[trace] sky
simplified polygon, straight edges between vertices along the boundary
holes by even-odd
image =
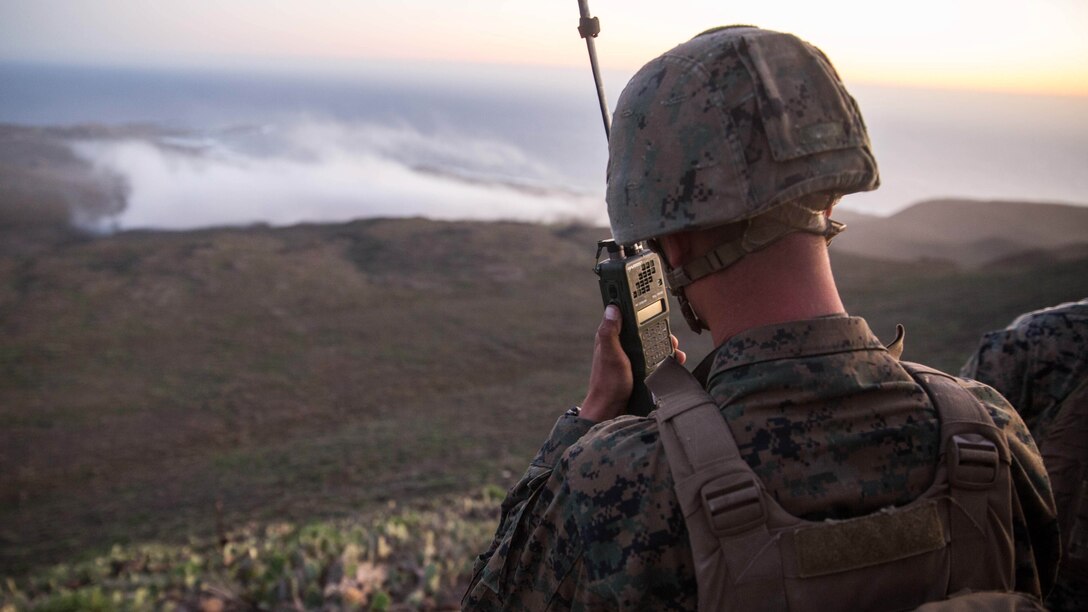
[[[190,131],[198,147],[135,137],[82,143],[75,152],[99,170],[120,175],[131,189],[124,213],[109,227],[186,227],[257,222],[333,221],[372,215],[417,214],[440,218],[604,219],[603,188],[607,152],[583,44],[577,33],[578,1],[525,0],[0,0],[0,122],[49,125],[147,123]],[[635,70],[671,47],[714,25],[745,23],[797,33],[827,52],[864,110],[883,179],[880,191],[851,196],[843,206],[888,215],[922,199],[942,196],[1084,203],[1088,182],[1088,0],[917,0],[907,3],[843,0],[728,3],[703,0],[589,0],[591,12],[603,22],[597,45],[611,104]]]
[[[586,64],[585,49],[577,37],[577,1],[501,0],[188,0],[184,2],[149,2],[145,0],[0,0],[0,60],[43,61],[62,63],[217,68],[350,68],[356,64],[388,61],[497,63],[527,66],[576,66]],[[1088,96],[1088,3],[1083,0],[917,0],[893,3],[868,0],[787,0],[740,3],[713,1],[590,0],[590,9],[603,23],[597,49],[605,68],[628,73],[672,46],[715,24],[747,23],[796,33],[825,50],[848,82],[858,82]]]

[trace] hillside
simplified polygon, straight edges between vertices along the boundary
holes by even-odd
[[[594,244],[606,231],[588,227],[377,219],[338,225],[132,233],[69,240],[44,251],[0,255],[0,528],[0,575],[36,575],[43,563],[88,561],[87,568],[109,566],[109,554],[141,556],[144,544],[204,546],[205,556],[225,532],[251,539],[253,525],[362,519],[395,503],[410,510],[490,487],[506,487],[518,476],[559,412],[582,398],[600,305],[592,267]],[[1015,266],[962,271],[951,265],[884,261],[838,252],[832,255],[848,309],[869,318],[877,335],[890,340],[899,321],[908,328],[906,357],[954,370],[966,359],[980,334],[1026,310],[1088,295],[1088,259],[1024,259]],[[706,336],[693,337],[677,315],[673,324],[695,361],[710,349]],[[470,522],[475,544],[496,515],[475,513]],[[468,568],[445,566],[448,600]]]
[[[832,247],[840,252],[901,261],[944,259],[968,267],[976,267],[1032,252],[1055,252],[1072,249],[1081,252],[1088,243],[1088,207],[1028,202],[947,199],[921,202],[888,217],[878,217],[845,210],[835,216],[848,224],[848,231]]]
[[[31,560],[56,559],[84,547],[209,529],[218,502],[229,520],[350,513],[365,505],[493,481],[502,470],[518,470],[558,410],[580,399],[598,310],[590,269],[594,232],[522,225],[484,225],[378,220],[341,226],[128,234],[70,244],[37,258],[0,258],[0,328],[5,338],[0,363],[0,574]]]

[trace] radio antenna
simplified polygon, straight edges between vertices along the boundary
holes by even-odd
[[[601,78],[594,40],[600,32],[600,23],[598,18],[590,16],[588,0],[579,0],[580,20],[578,32],[586,41],[590,62],[598,97],[602,118],[606,135],[606,139],[610,137],[610,118],[603,85]]]

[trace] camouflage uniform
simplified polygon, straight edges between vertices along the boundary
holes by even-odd
[[[786,511],[808,520],[842,519],[909,502],[932,482],[939,443],[937,413],[925,394],[870,331],[863,319],[843,316],[793,322],[753,329],[733,337],[715,351],[706,388],[718,403],[745,459]],[[474,579],[462,605],[467,609],[564,609],[691,610],[696,608],[696,583],[687,531],[673,489],[673,482],[655,419],[626,416],[595,425],[570,412],[562,416],[521,481],[510,490],[493,544],[476,562]],[[965,380],[961,384],[985,404],[996,424],[1007,432],[1013,459],[1016,589],[1037,595],[1050,589],[1059,542],[1049,484],[1036,449],[1024,423],[996,391]]]
[[[976,351],[961,370],[961,376],[981,381],[1000,391],[1017,410],[1037,440],[1044,440],[1062,401],[1088,374],[1088,299],[1021,315],[1005,329],[985,334]]]
[[[1065,401],[1072,391],[1088,377],[1088,299],[1021,315],[1005,329],[988,333],[983,337],[977,350],[961,371],[961,376],[978,380],[999,390],[1018,411],[1046,456],[1048,435],[1060,412],[1077,409],[1088,410],[1088,406],[1071,405]],[[1088,610],[1088,579],[1063,570],[1046,604],[1057,610]],[[1059,510],[1062,525],[1072,525],[1073,517],[1065,515],[1076,510],[1063,505]],[[1070,537],[1069,528],[1063,528],[1063,537]],[[1059,475],[1052,475],[1057,488]]]

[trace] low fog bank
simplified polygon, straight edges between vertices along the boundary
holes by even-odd
[[[445,66],[442,72],[387,72],[332,76],[184,72],[11,64],[0,60],[0,164],[0,227],[35,219],[95,231],[142,228],[181,229],[221,225],[320,223],[374,216],[424,216],[441,219],[576,220],[603,224],[607,151],[596,102],[585,71],[531,72]],[[881,189],[847,197],[841,208],[885,217],[925,199],[956,197],[975,199],[1064,202],[1088,202],[1088,98],[932,90],[850,84],[864,113],[881,171]],[[609,85],[613,101],[626,78]]]
[[[280,125],[246,126],[202,133],[170,130],[153,126],[95,126],[72,128],[0,127],[0,227],[15,228],[68,226],[81,231],[98,233],[141,228],[180,230],[214,226],[256,224],[287,225],[303,222],[339,222],[359,218],[420,216],[442,219],[605,222],[602,198],[565,187],[560,173],[507,142],[448,131],[426,134],[409,126],[305,119]]]
[[[605,225],[604,182],[571,177],[603,173],[603,164],[534,147],[542,139],[473,117],[460,123],[440,113],[430,119],[384,117],[334,118],[330,115],[305,113],[205,130],[164,127],[167,123],[82,125],[71,127],[0,126],[0,252],[44,248],[59,241],[131,229],[183,230],[207,227],[341,222],[368,217],[423,217],[446,220],[507,220]],[[1085,208],[1069,212],[1039,202],[1086,202],[1088,175],[1082,172],[1086,123],[1073,117],[1083,101],[1015,99],[998,109],[973,104],[978,98],[947,93],[928,104],[952,122],[923,122],[915,111],[925,102],[919,94],[861,89],[875,108],[870,124],[884,183],[879,191],[846,197],[840,211],[857,240],[842,240],[845,249],[869,256],[881,255],[895,241],[897,258],[937,257],[974,265],[1033,249],[1063,249],[1083,243]],[[915,202],[938,197],[943,201],[919,219],[898,217]],[[1051,113],[1049,122],[1034,121],[1044,101]],[[963,201],[989,199],[983,211]],[[573,152],[589,148],[560,138]],[[856,216],[858,212],[885,217],[887,222]],[[1033,117],[1033,121],[1007,122],[1008,116]],[[1013,205],[999,215],[1000,200]],[[532,123],[545,131],[549,122]]]

